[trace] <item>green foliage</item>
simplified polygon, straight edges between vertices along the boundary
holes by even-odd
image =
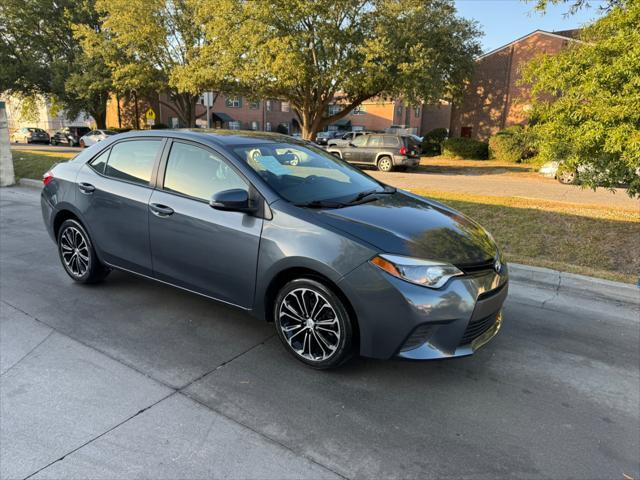
[[[484,160],[488,159],[488,144],[471,138],[451,138],[446,140],[442,144],[442,154],[449,157],[461,159]]]
[[[535,155],[535,149],[530,127],[525,127],[517,125],[504,129],[489,139],[489,158],[509,162],[517,163],[527,160]]]
[[[304,138],[310,138],[330,124],[344,117],[355,107],[371,97],[402,96],[409,102],[420,100],[428,101],[450,96],[461,86],[472,70],[474,55],[479,53],[475,23],[457,17],[452,0],[343,0],[339,2],[332,0],[203,0],[198,2],[193,23],[203,25],[205,38],[197,53],[171,77],[181,89],[188,91],[207,89],[230,91],[252,98],[276,98],[289,101],[300,122]],[[337,101],[344,108],[329,116],[328,106]]]
[[[535,123],[532,127],[541,161],[562,161],[575,170],[581,166],[581,182],[593,188],[599,185],[615,187],[622,183],[629,183],[628,194],[634,196],[640,195],[640,176],[634,173],[640,166],[640,27],[640,2],[636,1],[623,8],[616,8],[585,31],[581,43],[576,43],[556,56],[540,56],[525,68],[523,80],[533,85]]]
[[[569,7],[568,13],[573,14],[582,9],[591,7],[591,0],[526,0],[529,1],[535,1],[535,10],[545,12],[549,5],[567,4]],[[630,0],[601,0],[599,3],[599,10],[609,11],[615,7],[622,6]]]
[[[422,153],[427,154],[437,155],[441,154],[442,150],[442,144],[446,139],[448,135],[448,130],[445,128],[437,128],[430,131],[424,135],[421,147],[422,149]]]

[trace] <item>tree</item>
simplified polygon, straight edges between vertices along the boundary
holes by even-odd
[[[103,30],[100,35],[104,38],[102,42],[85,30],[83,33],[88,42],[104,45],[107,63],[113,71],[114,86],[121,91],[132,91],[140,93],[167,91],[171,97],[172,103],[160,101],[163,105],[175,112],[183,124],[190,127],[195,126],[195,113],[196,103],[203,89],[194,82],[186,88],[179,87],[176,78],[176,71],[192,59],[203,42],[203,35],[198,22],[194,20],[194,11],[197,0],[97,0],[96,6],[102,17]]]
[[[629,183],[628,193],[632,196],[640,195],[640,28],[640,2],[632,2],[626,7],[618,7],[585,30],[580,42],[574,44],[556,56],[539,56],[526,67],[522,80],[531,84],[534,98],[533,131],[541,159],[563,161],[569,168],[580,169],[583,183],[594,188],[598,185],[615,187],[622,183]]]
[[[317,0],[201,0],[196,11],[197,22],[203,24],[206,38],[196,57],[179,69],[176,77],[181,88],[188,90],[203,88],[226,91],[254,98],[275,98],[289,102],[301,125],[303,137],[309,139],[326,126],[346,116],[351,110],[370,98],[401,96],[409,103],[435,100],[454,94],[461,86],[473,68],[474,55],[480,52],[476,39],[478,32],[474,23],[457,17],[451,0]],[[339,111],[328,112],[330,104],[337,104]]]
[[[69,116],[73,117],[83,110],[92,115],[100,129],[105,127],[106,103],[111,86],[109,70],[99,57],[88,57],[83,51],[74,32],[74,25],[82,25],[88,29],[100,30],[100,24],[92,0],[3,0],[0,7],[0,91],[29,95],[42,95],[67,110]]]
[[[524,0],[527,1],[535,1],[535,9],[539,11],[546,11],[549,5],[568,4],[569,6],[569,13],[573,14],[584,8],[590,8],[594,2],[590,0]],[[628,0],[597,0],[598,5],[600,10],[609,11],[616,7],[620,7],[627,3]]]

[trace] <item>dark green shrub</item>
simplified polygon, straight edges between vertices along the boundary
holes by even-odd
[[[535,150],[529,129],[521,126],[513,126],[499,132],[490,138],[489,143],[489,155],[491,159],[495,159],[507,162],[521,162],[535,155]]]
[[[437,128],[430,131],[424,135],[421,147],[422,153],[427,154],[438,155],[442,153],[442,144],[447,138],[448,134],[448,130],[445,128]]]
[[[484,160],[488,159],[488,144],[480,141],[468,138],[460,138],[451,138],[444,141],[442,145],[442,154],[449,157],[463,159]]]

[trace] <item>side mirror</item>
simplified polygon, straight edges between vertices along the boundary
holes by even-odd
[[[212,208],[225,211],[235,211],[249,213],[254,213],[258,210],[252,203],[249,197],[249,193],[245,190],[241,189],[232,189],[219,192],[213,195],[209,203]]]
[[[351,147],[356,147],[357,149],[356,145],[355,145],[351,142],[350,142],[347,144]]]

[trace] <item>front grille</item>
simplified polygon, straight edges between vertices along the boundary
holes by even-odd
[[[454,265],[458,268],[465,274],[474,274],[483,272],[488,271],[494,271],[494,267],[495,259],[489,259],[482,262],[471,263],[467,264],[462,264]]]
[[[498,313],[494,313],[494,314],[478,320],[472,321],[468,324],[460,343],[461,345],[465,345],[470,343],[488,330],[493,326],[497,319]]]

